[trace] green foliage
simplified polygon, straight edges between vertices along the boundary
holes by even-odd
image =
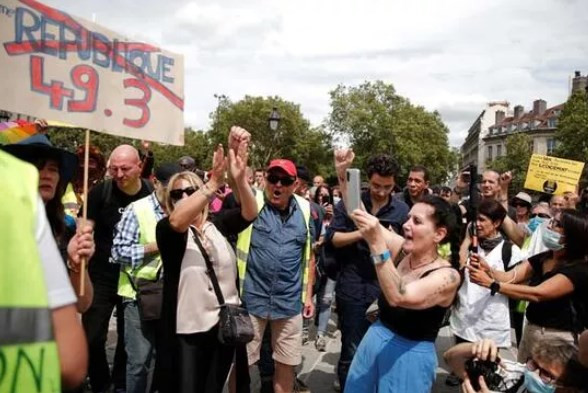
[[[212,153],[208,139],[205,133],[187,128],[185,131],[185,146],[175,146],[157,143],[150,143],[150,149],[153,151],[156,165],[165,162],[174,162],[182,156],[187,155],[191,156],[196,160],[196,164],[204,168],[209,168],[211,164]],[[63,128],[49,127],[48,135],[54,145],[72,152],[76,151],[78,147],[83,145],[85,140],[85,130],[76,128]],[[91,132],[90,137],[90,143],[99,148],[106,158],[115,147],[122,144],[128,144],[133,146],[140,150],[143,148],[139,140],[116,136],[103,133]]]
[[[393,156],[401,167],[400,181],[406,177],[411,166],[419,164],[426,166],[430,170],[431,184],[440,184],[447,180],[450,173],[454,171],[457,157],[450,149],[448,141],[448,130],[437,112],[428,112],[421,106],[413,106],[408,99],[397,95],[393,85],[378,81],[374,82],[365,82],[356,88],[340,85],[330,93],[331,99],[331,112],[327,124],[334,135],[349,139],[356,155],[356,166],[362,168],[369,157],[375,154],[387,153]]]
[[[517,192],[522,190],[524,185],[530,159],[532,153],[531,146],[532,138],[525,133],[518,133],[507,136],[506,140],[506,154],[494,160],[487,163],[487,168],[493,169],[501,173],[508,171],[512,171],[513,179],[510,186],[509,194],[512,195]]]
[[[225,146],[231,126],[238,125],[248,130],[252,136],[252,143],[249,162],[251,167],[265,167],[272,158],[290,158],[297,164],[304,165],[309,168],[311,174],[319,173],[326,176],[333,172],[331,138],[323,128],[311,128],[309,121],[304,118],[298,105],[278,97],[258,97],[246,96],[238,102],[233,102],[221,95],[217,110],[211,114],[212,126],[208,134],[212,147],[222,142]],[[274,132],[270,129],[268,120],[273,107],[277,108],[281,118],[278,130]]]
[[[558,144],[556,150],[556,156],[562,158],[585,162],[588,162],[588,97],[585,91],[576,91],[567,101],[558,120],[558,125],[555,137]]]

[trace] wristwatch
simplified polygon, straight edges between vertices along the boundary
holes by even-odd
[[[495,281],[490,284],[489,288],[491,291],[491,296],[493,296],[500,291],[500,283],[497,281]]]
[[[381,253],[376,255],[372,254],[371,257],[372,261],[374,265],[379,265],[384,263],[390,259],[391,259],[391,254],[389,250],[385,250],[385,251]]]

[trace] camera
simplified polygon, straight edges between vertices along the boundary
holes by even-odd
[[[321,198],[321,203],[322,205],[326,204],[330,204],[330,196],[326,195],[322,195]]]
[[[499,359],[495,362],[476,359],[468,359],[465,364],[465,369],[472,386],[476,391],[480,391],[479,376],[483,377],[489,389],[495,391],[500,391],[500,389],[503,385],[503,377],[497,372]]]

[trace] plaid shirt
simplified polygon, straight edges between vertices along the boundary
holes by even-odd
[[[124,211],[120,220],[115,228],[110,263],[130,264],[134,270],[143,263],[144,255],[144,245],[140,243],[140,231],[138,219],[130,204]],[[161,220],[165,214],[154,192],[147,196],[153,207],[157,220]]]

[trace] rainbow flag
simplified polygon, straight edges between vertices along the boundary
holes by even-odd
[[[33,135],[37,133],[37,128],[36,124],[24,121],[18,120],[19,121],[0,122],[0,145],[11,144],[16,143]]]

